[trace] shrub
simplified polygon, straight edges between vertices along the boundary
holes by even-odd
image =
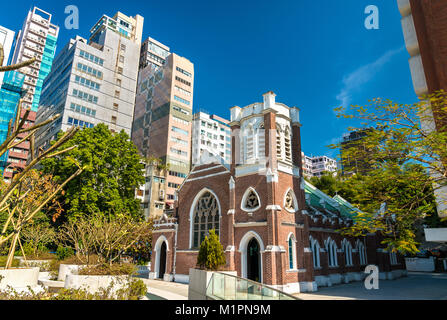
[[[74,252],[72,248],[70,247],[63,247],[59,245],[56,251],[56,256],[58,260],[63,260],[73,256],[74,254]]]
[[[197,260],[197,265],[203,269],[203,268],[216,271],[226,264],[226,261],[224,251],[214,230],[209,230],[209,236],[206,236],[201,244]]]
[[[142,280],[131,278],[125,287],[116,291],[116,293],[113,293],[113,288],[116,284],[112,282],[107,288],[101,288],[97,293],[90,293],[84,289],[61,289],[59,292],[55,293],[45,290],[37,293],[32,290],[31,287],[28,287],[28,292],[18,292],[11,287],[0,292],[0,300],[137,300],[146,294],[147,290],[146,286]]]
[[[121,264],[104,264],[84,267],[79,270],[78,274],[81,275],[131,275],[135,274],[136,270],[135,265],[127,263]]]

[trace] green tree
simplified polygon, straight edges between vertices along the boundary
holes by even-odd
[[[219,241],[219,239],[214,230],[209,230],[209,236],[205,237],[201,244],[197,260],[197,265],[202,268],[205,268],[211,270],[217,270],[226,264],[226,260],[224,252],[223,247]]]
[[[346,232],[356,235],[364,234],[368,232],[379,232],[383,234],[389,250],[405,253],[414,253],[418,251],[414,232],[415,224],[436,213],[433,191],[447,185],[446,161],[447,157],[447,127],[438,125],[434,131],[432,116],[440,110],[447,114],[445,93],[440,92],[423,98],[420,102],[412,104],[398,104],[388,100],[374,99],[366,106],[353,106],[336,108],[339,117],[361,122],[361,126],[349,130],[360,130],[368,128],[366,135],[352,147],[345,149],[341,160],[348,166],[348,159],[359,159],[371,169],[364,176],[356,175],[343,179],[343,184],[350,183],[355,190],[347,200],[361,209],[363,213],[358,216],[353,225]],[[341,145],[332,145],[333,149]]]
[[[50,173],[57,178],[63,180],[74,170],[73,159],[86,169],[80,175],[65,186],[63,199],[65,209],[69,217],[76,217],[98,213],[129,214],[136,218],[141,218],[140,201],[135,198],[135,189],[144,183],[143,164],[143,159],[139,154],[134,144],[130,141],[129,137],[123,130],[118,133],[112,133],[105,124],[99,124],[94,127],[81,130],[69,141],[62,147],[78,146],[61,156],[42,161],[42,170],[46,173]]]

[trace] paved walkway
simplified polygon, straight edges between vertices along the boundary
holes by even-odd
[[[379,280],[379,289],[375,290],[367,290],[364,286],[363,281],[355,282],[347,284],[335,285],[332,287],[320,287],[318,291],[314,293],[305,293],[295,294],[298,298],[306,300],[412,300],[447,300],[447,273],[423,273],[409,272],[407,277],[400,278],[393,280]]]
[[[150,300],[161,300],[157,297],[168,300],[188,300],[188,284],[184,284],[172,282],[167,282],[160,280],[152,280],[143,278],[139,278],[144,281],[148,289],[149,297]]]

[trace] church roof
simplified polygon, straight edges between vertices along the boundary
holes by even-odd
[[[306,203],[311,214],[318,215],[323,214],[329,218],[333,218],[336,216],[346,219],[354,219],[357,212],[360,212],[360,210],[356,208],[340,196],[338,195],[334,196],[333,198],[323,192],[304,179],[304,186],[306,197]]]

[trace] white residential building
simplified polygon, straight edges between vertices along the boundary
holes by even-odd
[[[336,160],[326,156],[319,156],[311,157],[307,156],[302,153],[303,165],[303,174],[308,177],[320,177],[326,173],[333,172],[336,176],[337,168],[337,162]]]
[[[207,113],[201,111],[193,115],[192,144],[192,149],[191,156],[193,165],[199,164],[199,160],[202,154],[206,151],[212,155],[220,157],[224,163],[231,163],[231,129],[229,126],[229,121],[222,118],[216,115],[210,115]]]

